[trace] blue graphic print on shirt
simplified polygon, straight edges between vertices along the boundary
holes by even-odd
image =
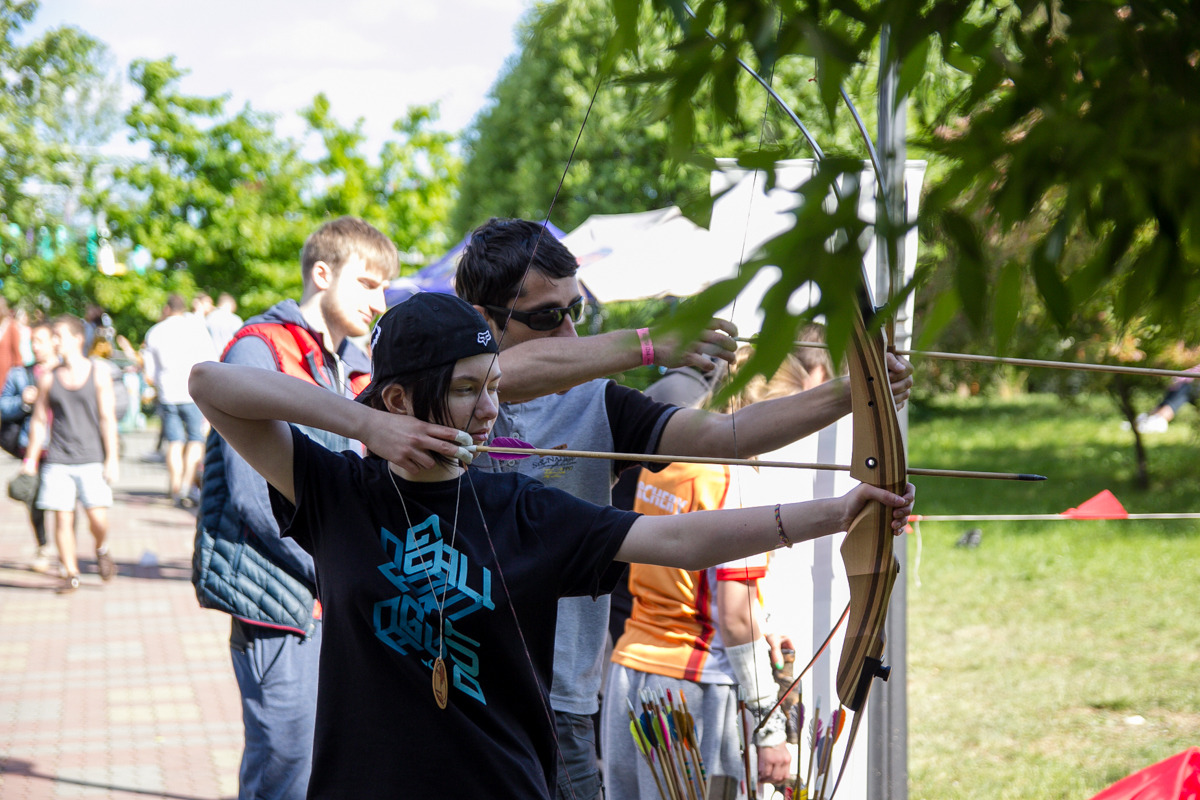
[[[483,704],[487,704],[479,679],[478,641],[467,636],[455,627],[454,623],[482,609],[494,610],[490,569],[477,570],[478,591],[469,584],[470,563],[466,555],[443,542],[438,515],[432,515],[423,522],[408,529],[403,540],[386,529],[381,529],[381,543],[391,560],[379,566],[379,570],[401,592],[399,596],[374,604],[374,622],[376,637],[403,655],[413,652],[428,655],[421,661],[432,671],[433,659],[443,652],[438,635],[444,636],[445,654],[451,669],[453,686]],[[445,633],[438,634],[439,621]]]

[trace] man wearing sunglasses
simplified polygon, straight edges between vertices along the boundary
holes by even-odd
[[[540,332],[554,331],[562,326],[564,319],[569,318],[573,326],[579,322],[582,316],[585,305],[583,297],[578,295],[568,306],[559,308],[545,308],[529,311],[520,311],[510,308],[491,306],[483,306],[487,313],[494,315],[498,319],[515,320],[533,331]]]
[[[456,276],[456,292],[483,313],[499,343],[506,375],[522,374],[522,384],[501,385],[501,409],[492,434],[526,440],[538,448],[745,458],[770,451],[822,429],[851,411],[848,379],[838,379],[801,394],[755,404],[730,415],[656,403],[638,391],[600,378],[641,365],[694,366],[706,372],[713,368],[712,355],[732,362],[734,327],[716,320],[699,342],[683,345],[644,329],[577,338],[575,326],[584,310],[575,257],[538,222],[495,218],[474,231],[460,259]],[[602,796],[591,717],[598,711],[609,604],[605,597],[565,597],[559,603],[551,700],[561,755],[558,765],[558,797],[588,800]],[[501,461],[480,455],[473,464],[494,471],[517,471],[594,503],[611,505],[611,488],[622,470],[643,465],[637,462],[546,457]],[[911,364],[889,355],[893,395],[901,406],[912,390]],[[556,386],[538,385],[523,376],[539,374],[555,378]],[[536,359],[541,369],[519,369],[523,359]],[[574,387],[551,395],[565,384]]]

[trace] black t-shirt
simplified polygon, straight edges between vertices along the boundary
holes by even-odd
[[[637,515],[590,504],[519,475],[471,472],[464,479],[424,484],[395,479],[405,499],[402,507],[384,460],[330,452],[293,428],[296,507],[272,489],[272,504],[283,531],[313,556],[324,617],[313,765],[308,797],[436,797],[447,793],[474,798],[550,797],[556,768],[552,718],[548,700],[558,597],[608,593],[624,565],[611,561]],[[441,650],[450,684],[448,708],[438,709],[432,693],[432,664],[439,651],[439,605],[443,609],[445,645]]]

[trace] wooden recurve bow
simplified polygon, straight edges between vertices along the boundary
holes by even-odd
[[[900,567],[893,551],[892,509],[872,500],[852,522],[841,547],[850,593],[849,617],[836,679],[838,696],[843,708],[855,712],[834,789],[828,796],[832,798],[840,784],[874,679],[887,679],[891,668],[884,665],[885,626],[890,597]],[[856,305],[851,346],[847,354],[852,403],[852,453],[850,473],[855,479],[903,495],[908,482],[904,441],[890,385],[882,332],[870,330],[875,311],[871,295],[864,278]]]

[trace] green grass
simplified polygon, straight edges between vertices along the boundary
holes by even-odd
[[[908,537],[909,785],[913,800],[1088,798],[1125,775],[1200,742],[1200,520],[1179,521],[1009,522],[922,523],[919,537]],[[1038,472],[1051,478],[1043,484],[919,479],[917,512],[925,514],[1058,513],[1110,488],[1130,512],[1200,511],[1200,427],[1195,410],[1187,407],[1166,434],[1147,437],[1153,486],[1147,491],[1135,490],[1132,433],[1122,430],[1112,403],[1097,397],[1067,403],[1055,397],[1033,396],[1007,401],[973,399],[942,401],[912,409],[908,462],[914,466]],[[981,547],[971,550],[954,547],[958,537],[971,526],[983,529]]]

